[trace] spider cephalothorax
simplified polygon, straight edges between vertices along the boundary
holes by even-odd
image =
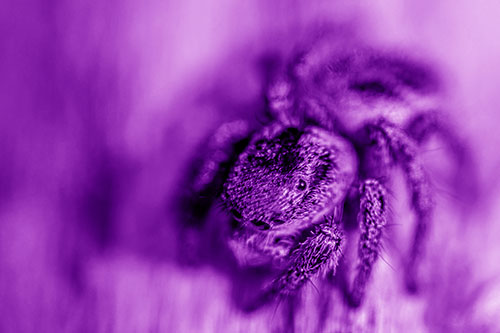
[[[438,84],[434,74],[426,67],[403,56],[376,52],[367,48],[352,48],[347,51],[327,39],[321,41],[286,66],[284,71],[276,75],[267,89],[268,106],[265,111],[271,120],[262,127],[253,127],[243,120],[225,124],[215,133],[192,185],[192,211],[197,218],[203,217],[213,200],[219,200],[234,222],[226,235],[228,246],[241,266],[266,264],[281,272],[268,286],[267,293],[272,295],[297,292],[307,280],[322,273],[334,274],[345,243],[343,226],[352,218],[359,225],[358,260],[354,265],[356,272],[348,292],[350,305],[359,305],[380,252],[382,235],[390,203],[386,194],[392,168],[399,165],[403,170],[411,197],[411,204],[416,216],[416,224],[405,269],[405,282],[410,290],[417,286],[415,275],[433,210],[432,189],[419,159],[417,148],[431,132],[440,133],[445,141],[456,141],[438,115],[437,108]],[[350,214],[342,215],[343,207],[350,207]],[[351,213],[356,202],[357,209]]]
[[[346,140],[322,129],[313,126],[300,129],[273,124],[254,136],[248,146],[239,156],[224,184],[222,199],[225,206],[239,223],[239,229],[235,236],[236,242],[244,242],[244,247],[237,243],[233,248],[235,254],[240,261],[248,263],[256,260],[260,263],[266,259],[279,259],[289,254],[291,244],[290,239],[319,221],[334,208],[342,204],[346,191],[353,181],[356,171],[356,161],[353,149]]]

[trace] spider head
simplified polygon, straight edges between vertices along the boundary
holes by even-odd
[[[275,258],[288,254],[289,247],[293,245],[293,237],[322,219],[323,215],[342,203],[346,192],[353,179],[356,168],[356,161],[350,145],[341,138],[317,127],[308,127],[304,129],[288,128],[276,124],[265,128],[261,132],[254,136],[246,149],[239,157],[229,174],[222,193],[222,200],[225,206],[239,223],[238,238],[238,248],[241,242],[251,243],[252,251]],[[286,243],[286,248],[279,248],[282,241]]]

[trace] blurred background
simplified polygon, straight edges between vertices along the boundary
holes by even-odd
[[[296,40],[304,37],[311,26],[318,28],[332,24],[353,30],[367,42],[379,47],[405,49],[431,59],[441,71],[447,88],[446,107],[461,136],[469,143],[477,169],[479,190],[470,201],[456,201],[447,191],[438,192],[439,209],[428,248],[426,290],[417,296],[406,295],[400,284],[396,255],[389,251],[385,256],[393,267],[379,263],[366,305],[356,313],[338,304],[332,295],[327,312],[318,312],[319,294],[307,289],[294,323],[297,332],[429,331],[434,332],[500,332],[500,219],[498,133],[500,94],[500,41],[498,37],[500,4],[493,0],[474,1],[305,1],[301,0],[257,1],[64,1],[5,0],[0,13],[0,332],[250,332],[283,331],[287,319],[272,307],[247,314],[232,306],[233,286],[227,276],[209,266],[183,267],[174,262],[178,239],[175,230],[175,201],[179,194],[179,181],[195,150],[214,127],[225,121],[250,116],[262,105],[262,84],[257,64],[262,54],[290,52]],[[424,155],[429,161],[443,159],[443,151],[429,149]],[[403,217],[408,208],[404,202],[395,207],[395,215]]]

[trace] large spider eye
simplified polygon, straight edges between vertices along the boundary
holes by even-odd
[[[302,179],[300,179],[297,185],[297,189],[301,191],[305,190],[307,187],[307,183]]]

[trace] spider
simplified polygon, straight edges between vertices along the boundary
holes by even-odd
[[[347,47],[329,39],[317,42],[276,71],[266,89],[266,114],[269,120],[261,126],[251,126],[247,121],[237,120],[222,125],[209,141],[190,187],[190,209],[196,220],[203,220],[215,199],[231,217],[231,227],[224,240],[241,267],[268,265],[280,273],[265,288],[265,295],[287,295],[297,293],[311,278],[333,276],[341,260],[346,243],[346,226],[354,220],[358,227],[359,238],[354,278],[348,289],[348,302],[355,308],[362,303],[375,264],[380,256],[384,228],[387,224],[390,202],[388,194],[392,170],[400,166],[406,178],[416,222],[406,262],[404,281],[409,290],[417,290],[416,274],[432,218],[434,205],[433,190],[419,157],[418,148],[433,133],[441,134],[451,147],[456,140],[438,112],[438,95],[440,85],[431,69],[404,56],[380,52],[364,46]]]

